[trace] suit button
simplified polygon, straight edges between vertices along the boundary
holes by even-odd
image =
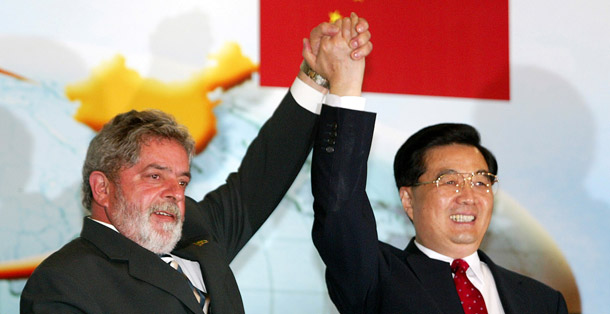
[[[336,138],[338,134],[337,131],[330,131],[323,133],[328,136],[330,138]]]
[[[327,148],[325,149],[327,153],[333,153],[334,151],[334,147],[330,146],[327,146],[329,147],[325,147]]]

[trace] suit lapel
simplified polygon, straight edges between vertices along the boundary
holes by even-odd
[[[132,251],[129,255],[129,274],[133,277],[146,282],[163,290],[169,293],[178,299],[192,311],[196,313],[201,313],[201,309],[195,298],[191,289],[186,281],[185,277],[177,271],[172,268],[164,262],[156,255],[151,252],[145,251],[151,254],[142,254],[142,252],[136,252]]]
[[[479,249],[478,253],[481,260],[487,264],[493,276],[500,298],[504,310],[506,314],[516,314],[525,313],[532,310],[528,308],[528,297],[522,293],[522,280],[513,280],[505,275],[505,270],[497,265],[483,252]]]
[[[462,313],[461,304],[453,282],[449,264],[441,261],[437,261],[429,258],[415,246],[413,239],[405,250],[406,262],[417,277],[420,284],[434,300],[439,309],[444,313]],[[478,253],[481,260],[487,264],[493,276],[505,314],[515,314],[526,313],[531,310],[528,307],[528,296],[523,294],[522,283],[520,279],[516,280],[508,276],[505,270],[497,265],[483,252],[479,250]]]
[[[91,242],[101,251],[107,255],[110,263],[127,263],[130,276],[150,284],[169,293],[178,299],[194,313],[201,313],[199,306],[183,276],[166,264],[155,254],[147,250],[118,233],[87,218],[85,218],[81,237]]]
[[[450,314],[463,313],[460,300],[455,287],[452,277],[451,269],[448,263],[432,259],[428,257],[416,247],[413,239],[405,250],[406,251],[406,262],[413,271],[420,284],[432,299],[440,312]]]

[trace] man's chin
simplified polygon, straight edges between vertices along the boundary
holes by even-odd
[[[463,245],[475,245],[480,243],[482,239],[475,234],[466,233],[462,233],[462,234],[457,235],[452,238],[452,242],[456,244]]]
[[[140,243],[141,246],[156,254],[163,254],[170,253],[175,247],[180,238],[178,237],[175,239],[168,239],[163,241],[159,241],[151,242],[153,241],[148,241],[144,243]]]
[[[157,254],[163,254],[171,252],[175,247],[181,237],[181,225],[177,226],[174,226],[174,228],[168,228],[166,226],[160,230],[156,228],[150,232],[146,235],[142,237],[142,240],[139,244],[143,247]]]

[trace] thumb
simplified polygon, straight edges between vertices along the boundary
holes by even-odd
[[[313,53],[310,42],[308,38],[304,38],[303,41],[303,48],[302,55],[304,59],[310,66],[315,65],[316,61],[316,57]]]

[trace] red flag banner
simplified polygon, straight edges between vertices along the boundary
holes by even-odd
[[[458,1],[430,0],[314,0],[306,1],[260,0],[261,36],[261,50],[260,81],[262,86],[289,86],[297,72],[301,60],[302,38],[308,37],[311,29],[322,21],[327,21],[333,12],[346,16],[355,12],[369,21],[374,46],[373,53],[368,57],[364,90],[370,92],[459,97],[506,100],[510,99],[509,80],[509,57],[508,0],[462,0]]]

